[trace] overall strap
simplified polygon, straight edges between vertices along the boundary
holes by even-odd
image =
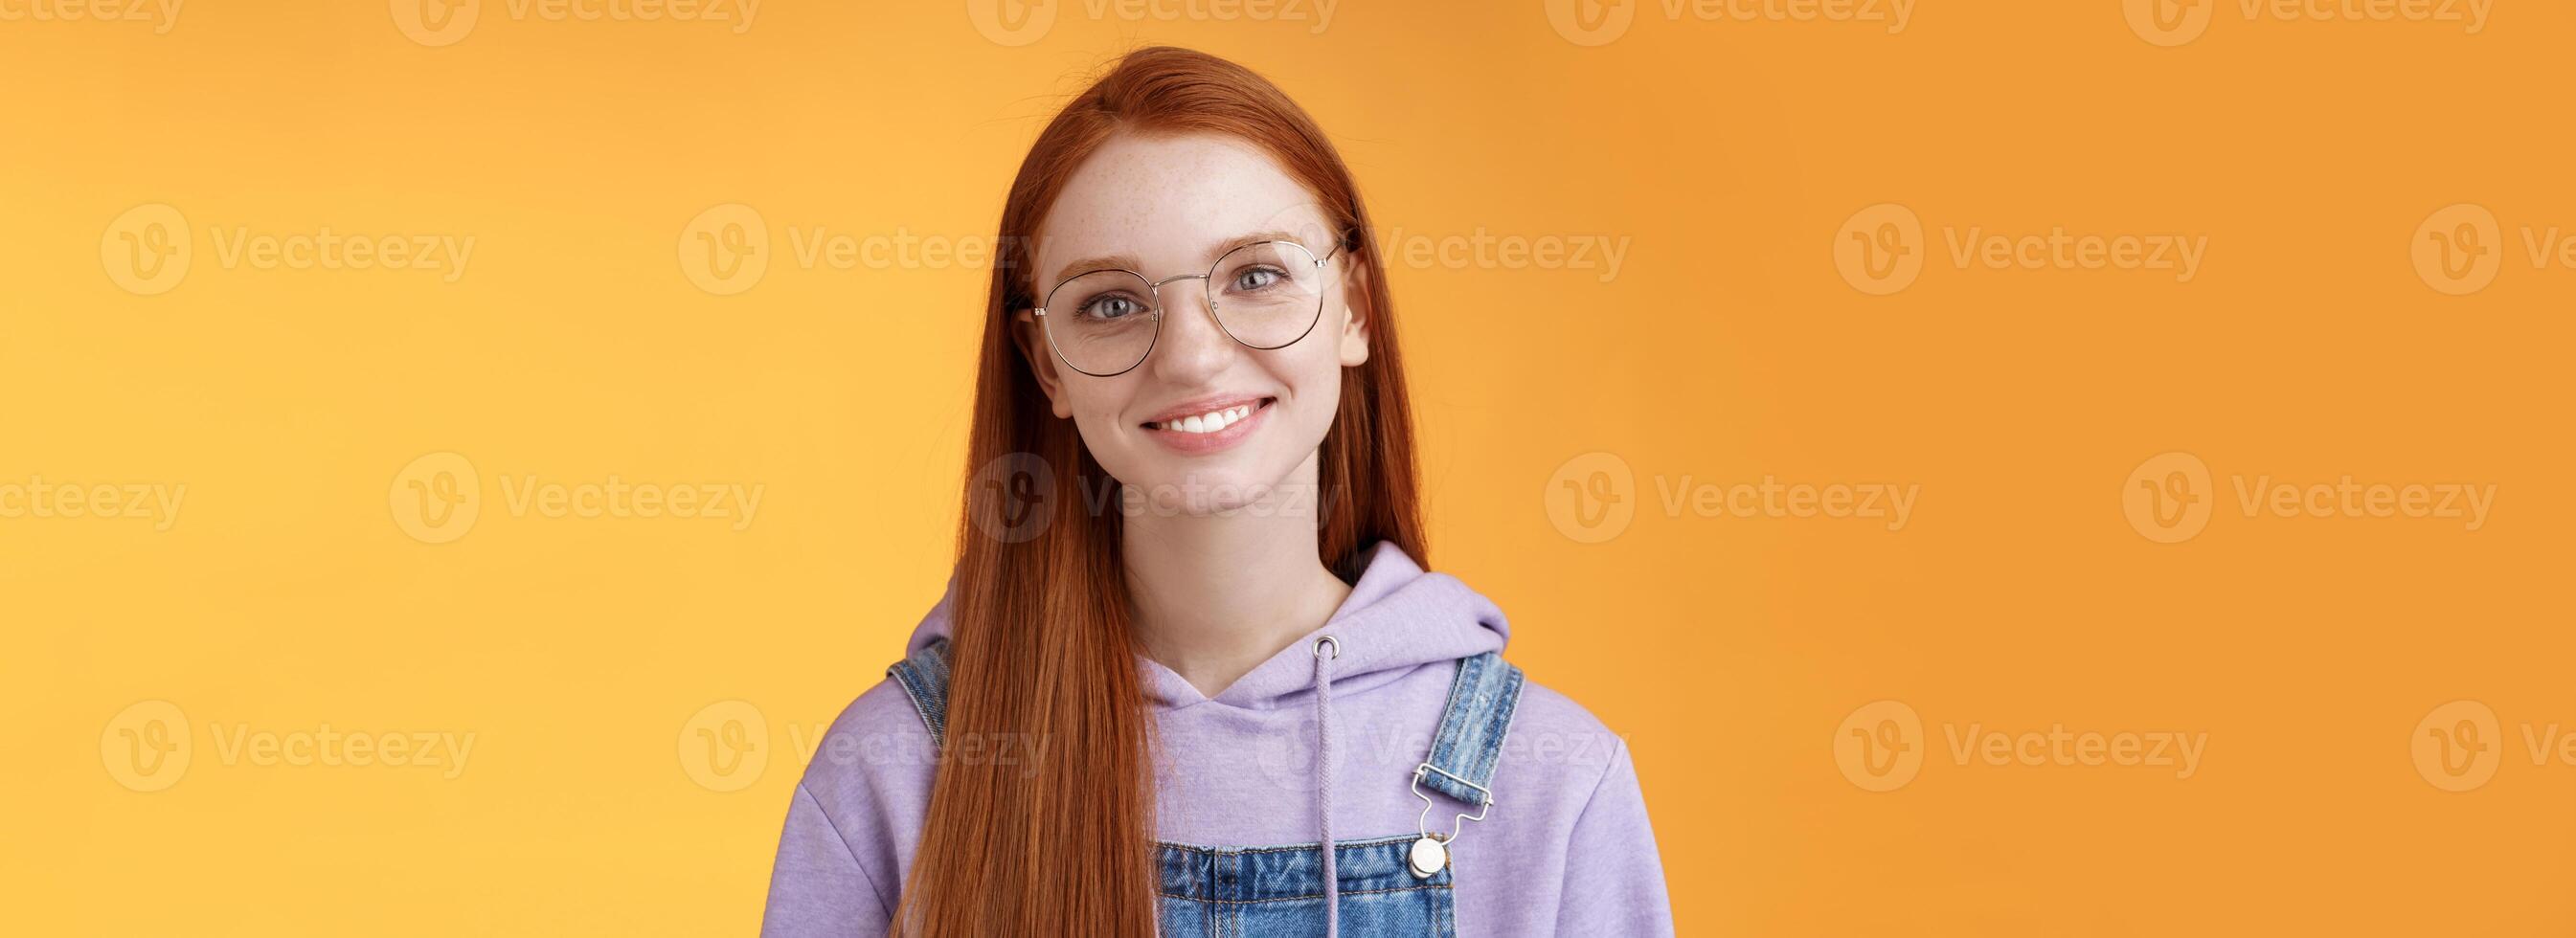
[[[905,692],[928,729],[935,747],[944,745],[944,733],[950,676],[948,639],[939,638],[889,667],[887,673]]]
[[[1497,651],[1461,658],[1438,729],[1424,762],[1415,769],[1415,785],[1438,791],[1464,803],[1482,808],[1495,802],[1489,783],[1498,764],[1524,682],[1523,671],[1503,660]]]

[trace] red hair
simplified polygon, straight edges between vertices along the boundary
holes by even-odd
[[[1037,305],[1033,243],[1055,199],[1085,159],[1114,134],[1223,134],[1263,150],[1316,197],[1346,257],[1362,274],[1372,352],[1364,364],[1342,369],[1340,404],[1319,451],[1320,560],[1344,580],[1356,580],[1371,544],[1384,539],[1428,563],[1419,515],[1411,423],[1383,266],[1351,174],[1321,129],[1276,86],[1239,65],[1196,51],[1156,46],[1127,54],[1048,123],[1021,165],[1003,210],[981,346],[958,550],[946,735],[922,837],[894,922],[895,934],[968,935],[1007,934],[1152,935],[1157,871],[1151,854],[1150,719],[1143,700],[1119,551],[1120,513],[1084,496],[1116,485],[1086,451],[1072,422],[1055,418],[1013,333],[1015,312]],[[983,467],[1023,464],[1033,455],[1052,477],[1031,521],[976,478]],[[1035,767],[956,758],[957,740],[1044,733],[1047,757]]]

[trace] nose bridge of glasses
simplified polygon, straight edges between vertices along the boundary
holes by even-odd
[[[1200,281],[1201,293],[1201,308],[1214,314],[1216,299],[1213,293],[1214,276],[1209,273],[1193,274],[1177,274],[1158,280],[1148,282],[1156,301],[1156,312],[1168,320],[1170,311],[1170,303],[1164,297],[1162,291],[1165,286],[1176,282],[1193,280]]]

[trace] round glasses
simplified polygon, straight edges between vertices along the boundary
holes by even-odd
[[[1178,280],[1203,279],[1208,309],[1230,338],[1253,349],[1270,350],[1293,344],[1308,334],[1319,320],[1324,296],[1325,266],[1338,248],[1319,259],[1298,242],[1276,240],[1247,243],[1221,256],[1205,275],[1175,275],[1156,282],[1127,269],[1092,270],[1063,280],[1034,311],[1053,351],[1069,367],[1088,375],[1106,377],[1125,373],[1143,362],[1156,343],[1164,312],[1158,288]]]

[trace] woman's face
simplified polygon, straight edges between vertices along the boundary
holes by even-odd
[[[1122,134],[1105,143],[1070,179],[1036,235],[1033,284],[1062,343],[1075,316],[1144,316],[1142,303],[1093,302],[1086,311],[1050,291],[1070,274],[1107,266],[1133,270],[1150,282],[1188,274],[1159,287],[1162,320],[1148,356],[1132,369],[1104,378],[1066,367],[1032,313],[1020,312],[1018,340],[1060,418],[1073,418],[1088,450],[1109,473],[1162,508],[1202,514],[1253,502],[1287,483],[1312,484],[1314,457],[1335,416],[1342,369],[1362,364],[1368,355],[1362,267],[1335,251],[1334,231],[1312,194],[1257,147],[1221,135],[1145,136]],[[1327,262],[1308,282],[1320,288],[1320,316],[1303,338],[1273,350],[1254,349],[1229,336],[1209,310],[1208,291],[1217,289],[1226,310],[1246,309],[1228,296],[1272,287],[1280,273],[1237,266],[1248,254],[1232,255],[1214,282],[1195,279],[1236,246],[1264,240],[1293,240]]]

